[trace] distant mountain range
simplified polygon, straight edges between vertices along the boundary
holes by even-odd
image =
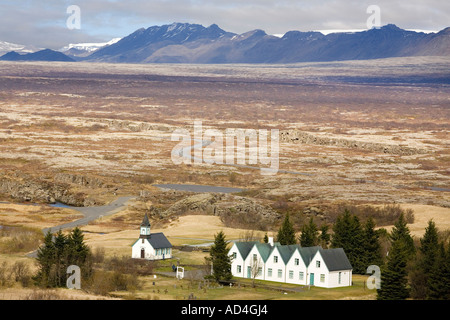
[[[48,49],[44,49],[36,52],[30,53],[20,54],[14,51],[9,52],[4,55],[0,57],[0,60],[5,61],[63,61],[67,62],[72,61],[70,62],[76,61],[71,58],[60,52]]]
[[[169,25],[155,26],[140,29],[121,39],[115,39],[109,43],[88,47],[72,45],[61,50],[72,59],[86,61],[120,63],[284,63],[374,59],[394,57],[421,56],[450,56],[450,27],[435,33],[427,33],[403,30],[392,24],[387,25],[380,28],[357,32],[330,33],[290,31],[280,37],[266,34],[263,30],[255,30],[240,34],[224,31],[215,24],[207,27],[198,24],[174,23]]]

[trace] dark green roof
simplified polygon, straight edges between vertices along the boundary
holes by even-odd
[[[313,247],[299,247],[299,251],[301,258],[302,256],[303,261],[306,266],[309,266],[311,260],[318,250],[323,249],[319,246],[315,246]]]
[[[353,268],[349,261],[343,249],[341,248],[336,248],[334,249],[325,249],[327,250],[321,249],[319,250],[322,257],[329,271],[345,270],[349,270]]]
[[[235,243],[237,248],[240,253],[242,258],[245,260],[247,256],[255,244],[260,243],[256,241],[252,241],[254,242],[237,242]]]
[[[258,250],[260,254],[263,261],[266,262],[273,248],[270,244],[266,243],[256,243],[257,250]]]
[[[287,264],[295,250],[299,249],[299,246],[297,245],[278,245],[280,246],[275,246],[278,250],[285,265],[286,264]]]

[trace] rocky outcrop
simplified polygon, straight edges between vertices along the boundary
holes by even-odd
[[[386,144],[353,140],[340,138],[332,138],[314,135],[309,133],[298,130],[284,130],[280,132],[280,142],[294,143],[309,144],[340,147],[347,148],[359,149],[390,154],[404,155],[425,154],[425,150],[392,144]]]
[[[165,211],[164,215],[169,216],[175,214],[183,214],[187,212],[201,212],[206,214],[217,215],[217,203],[223,199],[224,195],[215,193],[201,193],[199,194],[195,194],[191,196],[185,198],[174,203],[170,208]]]
[[[227,220],[232,220],[234,216],[241,220],[246,217],[262,221],[274,221],[280,218],[279,213],[275,212],[271,207],[263,205],[251,199],[235,195],[218,193],[201,193],[184,197],[184,198],[176,202],[167,209],[163,210],[159,207],[152,207],[150,210],[151,214],[162,218],[174,215],[187,214],[185,213],[193,212],[218,216],[227,218]]]
[[[51,203],[60,202],[69,205],[81,207],[95,205],[97,204],[95,200],[89,198],[86,194],[79,192],[71,192],[70,184],[61,182],[54,182],[48,181],[43,178],[36,178],[26,175],[22,175],[8,176],[4,175],[0,177],[0,193],[7,195],[22,202]]]
[[[103,182],[97,178],[93,177],[89,177],[81,175],[77,175],[66,173],[59,173],[55,175],[54,180],[57,183],[74,184],[86,187],[93,188],[99,188],[103,186]]]

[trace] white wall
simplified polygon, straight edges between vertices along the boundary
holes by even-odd
[[[244,277],[244,260],[243,260],[237,247],[236,244],[233,244],[233,245],[229,251],[229,255],[232,256],[233,256],[234,252],[236,254],[236,258],[234,259],[232,259],[231,267],[232,275],[236,277]],[[237,270],[237,266],[239,265],[241,266],[241,270],[240,274]]]
[[[264,280],[265,276],[265,266],[260,254],[256,246],[253,246],[244,262],[245,268],[245,270],[243,270],[243,277],[248,278],[248,267],[253,268],[253,266],[257,267],[257,266],[261,268],[261,273],[255,277],[254,276],[253,271],[251,271],[250,276],[251,279],[255,278],[256,279],[260,280]],[[254,255],[256,255],[256,260],[254,260]]]
[[[159,260],[164,258],[169,260],[172,256],[172,249],[167,247],[164,255],[164,249],[160,249],[162,250],[156,252],[155,250],[147,240],[145,238],[143,243],[141,238],[140,240],[136,241],[132,248],[132,258],[141,259],[141,249],[143,248],[145,251],[145,259],[152,260]]]
[[[297,284],[302,285],[306,285],[307,273],[307,268],[298,250],[295,250],[295,251],[286,265],[286,282],[289,283]],[[293,271],[293,279],[289,278],[289,271]],[[300,272],[303,272],[303,279],[300,279]],[[294,264],[296,259],[298,259],[299,264],[298,265]]]
[[[277,247],[275,247],[272,251],[268,258],[266,262],[265,271],[265,280],[275,281],[280,282],[285,282],[286,280],[285,274],[286,268],[284,263]],[[270,278],[269,273],[269,269],[272,269],[272,275]],[[274,257],[277,257],[278,261],[276,262],[274,261]],[[279,277],[279,273],[278,270],[281,270],[281,277]]]

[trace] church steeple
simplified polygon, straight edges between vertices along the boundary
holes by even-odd
[[[147,213],[145,213],[145,215],[140,227],[140,235],[141,237],[145,237],[150,236],[150,231],[151,225],[149,221]]]

